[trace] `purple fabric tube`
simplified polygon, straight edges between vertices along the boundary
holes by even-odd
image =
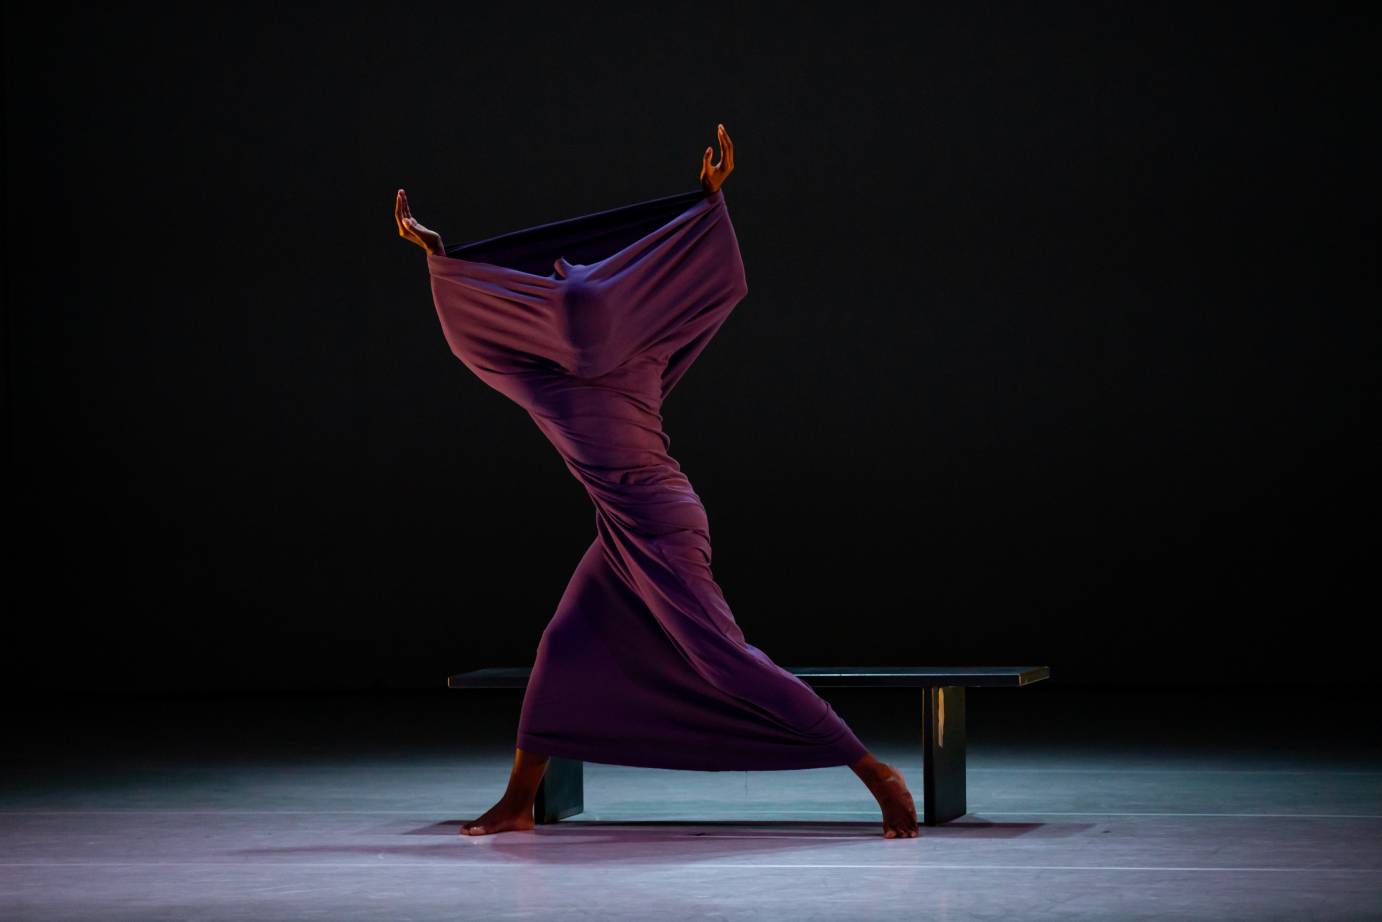
[[[748,643],[712,573],[710,535],[705,508],[675,459],[662,424],[662,404],[748,291],[743,263],[722,190],[709,194],[699,189],[503,234],[426,256],[441,329],[453,353],[481,380],[526,410],[594,503],[596,535],[577,565],[538,646],[519,721],[516,745],[536,753],[610,764],[709,771],[802,769],[853,763],[867,750],[839,715],[810,686]]]

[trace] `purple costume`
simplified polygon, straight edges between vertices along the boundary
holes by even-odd
[[[707,771],[801,769],[853,763],[867,750],[824,698],[747,642],[713,576],[706,510],[669,449],[660,411],[664,400],[747,292],[743,264],[722,191],[708,195],[700,189],[457,245],[427,259],[436,310],[451,351],[481,380],[526,410],[594,502],[596,537],[585,552],[543,634],[522,705],[516,745],[536,753],[594,762]]]

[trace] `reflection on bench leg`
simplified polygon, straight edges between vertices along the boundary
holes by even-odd
[[[964,815],[967,811],[966,774],[965,686],[943,686],[923,689],[923,824],[929,826],[939,825]]]
[[[534,800],[534,821],[539,824],[552,823],[564,818],[583,812],[583,761],[551,756]]]

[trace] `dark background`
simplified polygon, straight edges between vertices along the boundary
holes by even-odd
[[[669,4],[351,6],[344,3],[159,7],[50,3],[5,11],[5,416],[9,495],[4,682],[11,688],[199,689],[432,688],[460,669],[526,663],[595,527],[589,499],[523,412],[480,384],[447,350],[431,301],[423,251],[396,236],[392,194],[406,187],[418,217],[453,243],[695,188],[700,156],[722,120],[736,142],[736,170],[724,186],[751,291],[665,407],[672,448],[710,512],[717,576],[749,640],[783,663],[1050,664],[1058,684],[1186,684],[1336,677],[1333,667],[1366,664],[1356,622],[1373,622],[1378,321],[1375,15],[1323,5],[941,4],[901,19],[865,5]]]

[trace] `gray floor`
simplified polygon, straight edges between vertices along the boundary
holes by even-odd
[[[28,724],[13,734],[0,795],[0,917],[7,919],[745,919],[756,916],[799,919],[1382,919],[1382,755],[1372,734],[1373,703],[1356,691],[1140,694],[1036,688],[970,691],[969,816],[907,840],[884,840],[873,800],[845,767],[786,772],[680,772],[588,764],[585,814],[529,832],[474,838],[457,836],[459,823],[484,811],[500,795],[509,766],[517,693],[453,692],[424,695],[158,699],[77,698],[27,702]],[[833,690],[828,696],[879,756],[900,766],[920,800],[921,765],[910,734],[917,714],[907,692]]]

